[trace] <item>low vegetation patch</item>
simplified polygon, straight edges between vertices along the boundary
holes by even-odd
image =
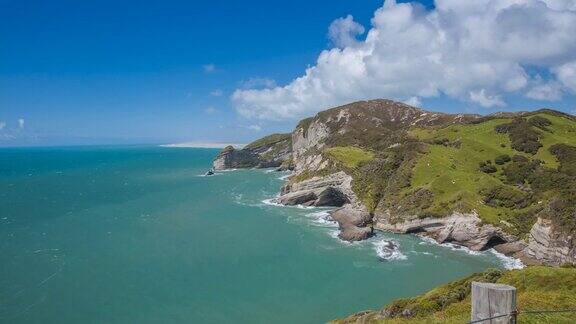
[[[325,150],[325,151],[330,158],[334,159],[338,162],[343,164],[346,167],[352,169],[357,168],[360,164],[368,162],[373,160],[375,156],[372,152],[356,147],[349,146],[347,147],[332,147]]]

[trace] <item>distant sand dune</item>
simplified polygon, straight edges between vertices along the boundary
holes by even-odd
[[[188,142],[184,143],[180,143],[168,144],[160,145],[161,147],[182,148],[223,148],[227,146],[232,146],[236,148],[241,148],[245,146],[247,144],[237,143],[218,143],[198,142]]]

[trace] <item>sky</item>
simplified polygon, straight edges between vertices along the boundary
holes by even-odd
[[[390,98],[434,111],[488,114],[498,111],[529,110],[546,107],[576,114],[576,0],[447,0],[408,2],[361,0],[293,1],[150,1],[60,1],[0,0],[0,146],[204,142],[247,142],[273,132],[288,132],[302,119],[328,108],[359,100],[379,98]]]

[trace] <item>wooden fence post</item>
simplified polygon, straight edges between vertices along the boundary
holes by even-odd
[[[516,310],[516,288],[508,285],[477,282],[472,282],[471,289],[471,302],[472,306],[471,313],[471,321],[475,321],[506,314],[515,314]],[[500,324],[516,324],[516,315],[511,315],[484,321],[481,323]]]

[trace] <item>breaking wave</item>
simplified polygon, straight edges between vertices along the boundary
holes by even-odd
[[[382,261],[401,260],[405,260],[408,258],[400,250],[400,246],[396,241],[387,239],[380,239],[372,243],[378,257]]]

